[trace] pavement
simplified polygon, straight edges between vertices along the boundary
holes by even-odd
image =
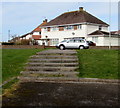
[[[65,106],[74,107],[81,107],[85,106],[87,107],[91,106],[92,108],[96,108],[97,106],[104,107],[115,107],[115,108],[120,106],[119,99],[119,93],[118,84],[112,84],[86,83],[58,83],[40,82],[27,82],[25,83],[20,83],[19,87],[17,90],[13,91],[12,95],[7,97],[5,96],[3,96],[3,106],[6,107],[14,106],[17,107],[26,107],[24,106],[30,107],[34,107],[38,108],[43,106],[47,108],[48,107],[55,107],[53,106],[60,107],[67,107]]]

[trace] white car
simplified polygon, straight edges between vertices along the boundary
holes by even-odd
[[[89,46],[86,40],[84,39],[72,39],[68,40],[65,40],[56,45],[56,47],[62,50],[71,48],[72,49],[88,49],[89,47]]]

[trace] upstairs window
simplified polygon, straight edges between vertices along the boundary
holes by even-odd
[[[102,26],[99,26],[99,30],[101,31],[102,30]]]
[[[60,29],[57,27],[53,27],[52,26],[51,31],[56,31]]]
[[[47,28],[44,28],[44,31],[47,31]]]
[[[77,29],[82,29],[82,25],[80,24],[81,25],[77,25]]]
[[[65,26],[64,29],[67,30],[72,30],[73,28],[73,26]]]

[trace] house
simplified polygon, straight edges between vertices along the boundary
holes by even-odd
[[[21,35],[21,39],[30,39],[37,42],[40,45],[44,44],[43,43],[47,46],[54,46],[58,43],[66,39],[75,38],[81,38],[86,39],[86,40],[95,42],[97,46],[110,46],[108,45],[115,46],[119,46],[120,33],[120,29],[119,31],[114,31],[110,33],[108,29],[109,25],[96,17],[87,12],[82,8],[84,7],[80,7],[79,10],[75,11],[67,12],[64,13],[52,20],[48,22],[47,23],[47,19],[44,20],[42,24],[41,24],[31,32],[26,34],[22,36]]]
[[[91,35],[88,35],[98,30],[101,31],[108,32],[108,29],[109,25],[101,20],[92,15],[84,10],[83,7],[80,7],[79,10],[70,12],[63,13],[63,14],[57,17],[46,24],[42,26],[41,27],[41,36],[42,34],[41,40],[43,40],[47,46],[49,42],[49,45],[53,46],[59,42],[65,39],[67,39],[75,37],[83,38],[87,40],[89,40]],[[102,43],[101,45],[103,45]]]
[[[47,19],[45,19],[42,24],[41,24],[32,31],[29,33],[25,34],[20,37],[20,40],[25,39],[29,40],[30,39],[32,41],[34,41],[37,42],[40,46],[42,43],[41,39],[40,41],[41,37],[41,28],[39,28],[47,23]]]

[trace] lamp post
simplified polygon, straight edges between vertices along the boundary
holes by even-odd
[[[111,0],[109,0],[109,51],[111,48]]]

